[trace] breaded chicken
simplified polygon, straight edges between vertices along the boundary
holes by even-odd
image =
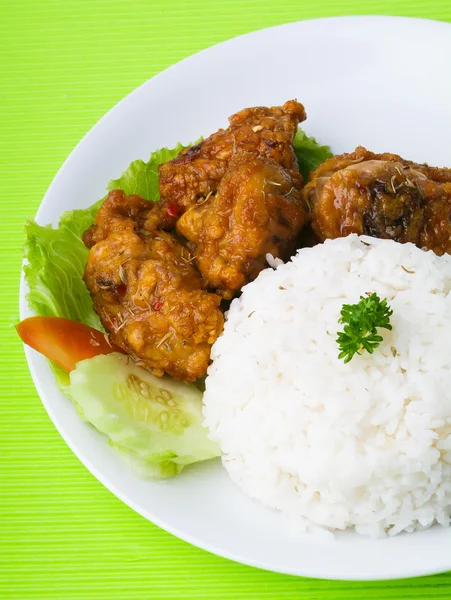
[[[422,248],[430,249],[438,254],[451,253],[451,169],[431,167],[406,160],[397,155],[388,153],[375,154],[359,146],[353,153],[345,154],[328,159],[314,171],[308,184],[304,189],[304,197],[310,207],[312,218],[312,228],[320,240],[345,236],[354,233],[395,240],[402,243],[411,242]]]
[[[96,310],[111,340],[143,366],[157,375],[168,374],[177,379],[193,381],[204,376],[209,362],[211,346],[223,329],[223,315],[219,308],[221,297],[205,291],[205,283],[192,264],[193,259],[189,251],[180,244],[174,236],[165,231],[146,230],[146,222],[153,208],[150,203],[136,196],[126,197],[123,191],[117,190],[110,193],[97,214],[96,224],[85,233],[84,240],[90,250],[84,276]]]
[[[307,217],[307,212],[301,195],[302,178],[297,170],[284,168],[276,162],[269,159],[240,155],[232,160],[214,195],[210,195],[204,202],[188,209],[177,222],[177,232],[189,241],[189,246],[195,257],[195,263],[210,287],[224,298],[229,300],[244,285],[255,278],[261,270],[268,266],[266,255],[271,254],[275,257],[287,259],[294,250],[295,240]]]
[[[229,165],[230,160],[242,154],[252,157],[260,157],[270,159],[287,169],[299,170],[293,147],[293,140],[298,124],[306,119],[304,107],[296,101],[288,101],[281,107],[260,107],[244,109],[229,118],[229,128],[220,130],[195,146],[185,149],[177,158],[159,166],[160,186],[160,196],[169,213],[174,215],[174,220],[186,210],[215,192]]]
[[[295,240],[308,215],[301,195],[302,181],[293,147],[293,140],[298,124],[306,118],[303,106],[295,101],[288,101],[281,107],[261,107],[246,109],[232,116],[228,128],[217,132],[196,146],[185,150],[175,159],[159,166],[161,201],[150,203],[135,195],[127,197],[119,189],[110,193],[98,213],[95,224],[82,236],[90,251],[85,272],[85,281],[93,299],[95,308],[112,340],[141,364],[160,375],[164,372],[190,382],[204,376],[209,362],[210,348],[223,329],[223,316],[219,308],[221,298],[231,299],[244,284],[253,279],[267,266],[266,254],[287,259],[294,248]],[[182,241],[169,232],[176,229]],[[219,293],[208,293],[207,288]]]

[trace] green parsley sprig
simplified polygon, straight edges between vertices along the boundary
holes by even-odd
[[[341,317],[338,322],[345,325],[342,332],[338,332],[337,341],[340,351],[338,358],[344,359],[344,363],[348,363],[356,353],[360,355],[364,349],[371,355],[383,340],[382,336],[378,334],[377,329],[380,328],[391,330],[392,328],[389,321],[393,311],[389,306],[386,299],[381,300],[375,292],[368,296],[361,296],[359,302],[355,304],[344,304],[341,311]]]

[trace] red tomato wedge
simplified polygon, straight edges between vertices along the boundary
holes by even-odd
[[[104,333],[85,325],[68,319],[57,317],[43,317],[35,316],[23,320],[16,327],[17,332],[24,343],[36,350],[68,372],[72,371],[80,360],[90,358],[102,354],[108,354],[114,352],[123,352],[118,347],[108,342]]]

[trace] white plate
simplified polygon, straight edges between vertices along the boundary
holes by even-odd
[[[390,151],[418,161],[427,161],[434,165],[451,165],[451,26],[438,22],[384,17],[351,17],[299,22],[253,33],[210,48],[168,69],[133,92],[102,119],[77,146],[54,179],[38,212],[39,223],[56,223],[64,210],[88,206],[103,196],[107,181],[118,176],[134,158],[147,158],[151,150],[193,140],[226,125],[228,116],[246,106],[278,104],[295,97],[305,104],[309,119],[302,127],[337,152],[350,151],[359,143],[375,151]],[[147,482],[136,479],[106,443],[104,438],[77,416],[70,401],[59,393],[45,359],[27,348],[27,357],[35,385],[51,418],[73,452],[106,487],[141,515],[177,536],[207,550],[243,563],[285,573],[333,579],[382,579],[422,575],[451,569],[451,531],[436,527],[429,530],[376,541],[350,533],[338,535],[332,542],[289,530],[280,516],[247,499],[230,481],[218,460],[186,470],[181,476],[162,482]],[[29,316],[23,284],[21,292],[21,317]]]

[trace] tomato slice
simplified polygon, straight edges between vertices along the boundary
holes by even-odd
[[[17,332],[24,343],[36,350],[68,372],[72,371],[80,360],[90,358],[102,354],[108,354],[114,352],[122,352],[122,350],[113,344],[109,343],[105,334],[95,329],[75,321],[58,317],[44,317],[34,316],[21,321],[16,327]]]

